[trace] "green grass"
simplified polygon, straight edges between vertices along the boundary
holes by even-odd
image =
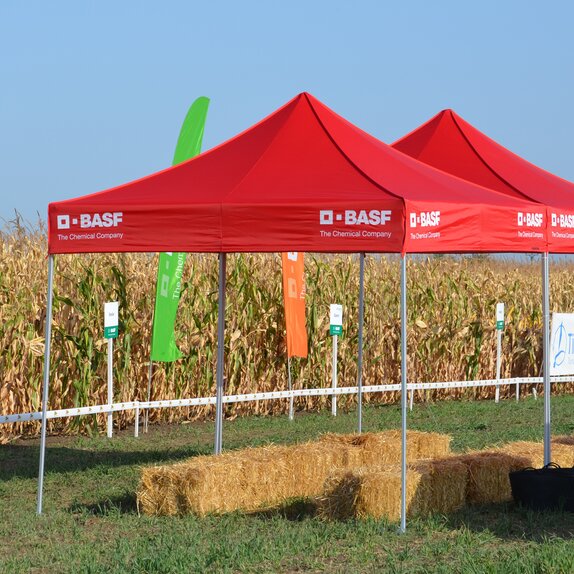
[[[214,423],[193,423],[176,426],[159,426],[137,439],[124,430],[110,440],[103,437],[50,437],[48,441],[43,517],[35,516],[38,457],[38,440],[21,440],[0,447],[0,572],[170,573],[175,572],[477,572],[525,573],[574,571],[574,513],[534,513],[508,504],[474,507],[449,515],[410,521],[406,535],[397,535],[397,525],[379,521],[325,522],[315,518],[303,502],[278,511],[248,515],[236,513],[221,517],[193,518],[146,517],[137,515],[134,496],[141,466],[179,460],[212,450]],[[479,448],[514,440],[542,440],[543,402],[529,397],[518,403],[512,400],[500,402],[445,401],[440,403],[416,404],[409,418],[409,428],[450,433],[454,438],[453,449]],[[311,439],[326,431],[351,432],[356,428],[356,413],[340,413],[336,419],[327,414],[299,414],[292,424],[284,417],[249,417],[224,423],[224,447],[230,449],[272,442],[290,443]],[[401,411],[396,405],[365,408],[364,430],[399,428]],[[553,434],[574,434],[574,397],[565,395],[553,398]]]

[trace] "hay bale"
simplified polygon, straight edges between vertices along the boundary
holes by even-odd
[[[357,458],[357,452],[344,446],[318,442],[309,442],[291,447],[290,458],[292,473],[289,479],[290,488],[289,497],[309,497],[321,494],[326,477],[334,470],[338,468],[346,468],[352,465],[361,464]]]
[[[320,442],[336,445],[340,445],[348,449],[348,456],[353,462],[346,466],[351,468],[358,466],[379,466],[383,464],[395,464],[401,461],[401,430],[389,430],[376,433],[352,434],[342,434],[328,433],[320,437]],[[444,457],[450,453],[451,436],[447,435],[409,430],[407,434],[407,462],[413,462],[418,460]],[[355,459],[359,464],[355,465]]]
[[[326,481],[323,494],[318,498],[318,516],[333,520],[341,520],[351,518],[386,518],[390,520],[398,520],[400,516],[401,473],[394,467],[366,467],[333,473]],[[421,474],[416,471],[409,471],[407,475],[407,486],[406,499],[408,508],[413,499],[421,479]]]
[[[179,514],[192,513],[200,516],[210,513],[223,513],[239,510],[250,511],[279,504],[291,498],[314,497],[321,493],[327,476],[336,468],[359,465],[356,452],[345,447],[318,442],[309,442],[291,446],[269,446],[243,449],[219,455],[200,456],[175,465],[143,469],[138,496],[142,512],[149,514]]]
[[[200,456],[186,463],[172,467],[174,475],[173,479],[178,495],[180,514],[191,513],[201,516],[210,513],[218,513],[229,512],[248,502],[247,494],[243,491],[241,480],[243,468],[243,460],[239,457],[231,457],[226,454],[217,456]]]
[[[172,469],[174,465],[168,466],[160,466],[143,468],[139,486],[136,493],[137,509],[147,515],[174,515],[178,514],[179,510],[177,490],[173,480],[174,474]]]
[[[476,451],[453,457],[467,467],[468,471],[467,493],[466,500],[468,504],[480,504],[504,502],[512,499],[509,472],[521,469],[529,465],[529,458],[496,450],[491,451]]]
[[[364,467],[359,469],[335,472],[327,478],[322,496],[318,498],[318,514],[329,519],[365,518],[386,518],[393,521],[400,519],[401,485],[401,472],[398,464],[379,467]],[[467,470],[465,465],[453,459],[441,459],[418,462],[409,466],[407,471],[406,492],[407,516],[424,515],[436,512],[445,513],[451,512],[461,507],[465,500],[467,477]]]
[[[422,477],[416,494],[410,506],[411,515],[426,515],[434,513],[446,514],[462,508],[466,500],[468,467],[454,457],[420,461],[412,465],[413,469],[421,473]]]
[[[527,458],[529,463],[525,466],[530,466],[536,468],[540,468],[544,466],[544,444],[535,442],[518,441],[506,444],[499,448],[502,451],[514,455]],[[551,449],[551,455],[552,461],[563,467],[572,467],[574,464],[574,450],[571,446],[554,442]]]

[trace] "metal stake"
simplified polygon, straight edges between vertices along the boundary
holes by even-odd
[[[359,259],[360,266],[359,283],[359,315],[358,338],[358,361],[357,366],[358,372],[357,376],[358,396],[358,434],[362,433],[362,375],[363,353],[363,335],[364,313],[364,269],[365,253],[361,251]]]
[[[150,355],[150,360],[148,372],[147,400],[148,404],[151,399],[151,388],[153,372],[153,362]],[[148,433],[149,408],[146,407],[144,417],[144,433]]]
[[[497,345],[496,368],[496,377],[497,383],[495,393],[495,403],[499,403],[500,391],[500,384],[499,384],[501,372],[501,350],[502,330],[497,329]]]
[[[291,359],[289,356],[287,361],[288,373],[288,390],[292,392],[291,364]],[[289,404],[289,419],[291,422],[294,418],[294,398],[291,394]]]
[[[45,345],[42,400],[42,418],[41,437],[37,502],[37,514],[42,514],[43,494],[43,487],[45,456],[46,436],[46,429],[47,423],[46,416],[49,393],[50,355],[51,345],[51,334],[52,312],[54,261],[54,256],[49,254],[48,261],[48,278],[47,301],[45,331]]]
[[[334,391],[337,387],[337,366],[338,344],[338,336],[334,334],[333,338],[332,365],[332,388]],[[334,392],[332,395],[332,415],[335,416],[337,415],[337,396]]]
[[[137,438],[139,437],[140,414],[140,407],[136,405],[135,414],[134,437]]]
[[[109,338],[107,348],[107,396],[108,404],[111,410],[113,402],[113,338]],[[113,431],[113,414],[110,409],[107,416],[107,437],[112,439]]]

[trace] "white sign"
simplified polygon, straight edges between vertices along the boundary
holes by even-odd
[[[119,309],[119,302],[106,302],[104,309],[104,327],[118,327]]]
[[[553,313],[552,318],[550,349],[550,375],[570,375],[574,374],[574,314],[558,313]]]
[[[104,337],[109,339],[112,338],[116,338],[118,335],[119,313],[119,304],[116,300],[116,302],[106,302],[104,306]]]
[[[343,309],[342,305],[338,304],[330,304],[330,326],[342,326],[343,322]]]

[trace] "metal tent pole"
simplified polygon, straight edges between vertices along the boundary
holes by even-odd
[[[359,286],[359,315],[358,338],[358,362],[357,366],[358,372],[357,376],[358,396],[358,433],[362,433],[362,376],[363,354],[363,335],[364,313],[364,269],[365,253],[361,251],[359,261],[360,265]]]
[[[550,371],[550,357],[549,346],[550,340],[549,317],[549,270],[548,253],[542,253],[542,293],[543,299],[542,303],[543,317],[543,377],[544,399],[544,465],[551,463],[551,412],[550,408],[551,396]]]
[[[401,440],[401,512],[400,533],[406,532],[406,461],[407,447],[406,438],[407,426],[406,422],[407,412],[407,295],[407,288],[406,281],[407,277],[406,260],[406,254],[401,256],[401,293],[400,306],[401,328],[401,413],[402,417]]]
[[[225,328],[226,282],[226,253],[219,253],[219,287],[218,310],[218,333],[216,385],[216,408],[215,437],[214,454],[221,454],[222,448],[223,402],[222,404],[223,395],[224,377],[223,373],[224,367],[224,334]]]
[[[49,393],[50,355],[51,345],[51,334],[52,312],[54,261],[54,256],[49,254],[48,261],[48,278],[47,301],[45,324],[45,345],[42,400],[42,421],[38,483],[37,504],[37,514],[42,514],[43,492],[43,487],[45,456],[46,434],[46,429],[47,423],[46,416]]]

